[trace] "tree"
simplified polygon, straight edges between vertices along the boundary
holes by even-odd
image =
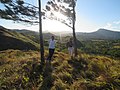
[[[42,0],[38,0],[39,2],[39,8],[35,6],[28,3],[24,2],[24,0],[0,0],[0,4],[3,4],[4,8],[0,8],[0,18],[3,19],[8,20],[12,20],[16,22],[20,22],[24,23],[22,22],[29,24],[34,24],[38,23],[37,24],[39,23],[40,33],[40,46],[41,48],[40,47],[41,55],[41,62],[44,63],[44,49],[43,42],[42,29],[42,25],[41,14],[42,16],[41,7],[41,3],[40,1]],[[38,20],[39,17],[39,22]]]
[[[75,56],[77,56],[77,41],[75,31],[75,25],[76,17],[75,8],[77,0],[49,0],[46,5],[45,8],[44,10],[43,8],[43,14],[44,12],[43,16],[44,14],[43,18],[47,18],[52,20],[56,20],[59,21],[64,24],[71,28],[72,28],[73,32],[73,36],[74,46]],[[60,17],[61,16],[58,16],[58,13],[60,15],[64,15]],[[64,17],[64,18],[61,17],[65,16]]]
[[[41,54],[41,63],[44,64],[44,46],[43,41],[42,28],[42,21],[41,16],[42,18],[41,7],[41,0],[38,0],[39,4],[39,13],[40,11],[39,16],[39,26],[40,38],[40,43],[41,51],[40,49],[41,53],[40,56]]]

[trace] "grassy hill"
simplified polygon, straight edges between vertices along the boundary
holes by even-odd
[[[0,50],[14,49],[25,50],[39,50],[39,44],[35,42],[31,39],[21,34],[11,30],[5,28],[1,26],[0,27]]]
[[[29,38],[38,43],[39,43],[39,39],[40,41],[39,36],[39,32],[32,31],[28,30],[24,29],[26,30],[22,29],[24,30],[13,30]],[[50,38],[51,36],[55,36],[55,37],[57,36],[53,34],[48,32],[46,33],[43,32],[43,36],[45,40],[51,39]]]
[[[12,30],[23,35],[26,37],[27,37],[37,43],[39,43],[39,39],[40,41],[39,37],[39,33],[37,32],[32,31],[24,29],[20,30],[13,29],[15,30]]]
[[[42,68],[40,64],[40,60],[39,53],[38,51],[23,51],[25,52],[18,50],[6,50],[4,51],[0,51],[0,90],[120,90],[120,60],[116,60],[103,56],[99,56],[91,55],[79,52],[79,56],[74,59],[70,59],[68,54],[61,52],[55,52],[52,63],[51,64],[47,64]],[[47,57],[47,51],[44,56]]]

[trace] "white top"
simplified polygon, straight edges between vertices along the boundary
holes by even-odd
[[[55,40],[50,39],[49,42],[49,49],[55,49]]]

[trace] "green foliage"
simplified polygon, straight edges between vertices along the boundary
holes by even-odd
[[[85,52],[91,54],[89,53],[94,54],[107,55],[112,57],[115,58],[119,58],[120,56],[119,52],[120,54],[120,47],[119,49],[120,44],[120,40],[91,40],[87,41],[82,41],[83,46],[82,47],[78,47]]]

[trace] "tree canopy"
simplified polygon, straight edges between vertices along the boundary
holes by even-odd
[[[32,24],[34,23],[38,23],[37,19],[38,21],[38,7],[32,5],[23,1],[24,0],[0,0],[0,4],[4,7],[0,8],[0,18],[8,20],[11,20],[19,22],[24,22]]]
[[[44,18],[48,18],[52,20],[56,20],[61,22],[62,23],[63,23],[68,26],[71,27],[73,27],[71,25],[73,24],[72,20],[73,22],[73,17],[75,13],[73,11],[73,6],[76,6],[76,1],[78,0],[49,0],[46,5],[45,8],[44,10],[43,8],[43,14],[44,12],[43,16],[44,14]]]
[[[19,22],[24,22],[32,24],[38,23],[39,13],[38,7],[35,6],[28,3],[24,2],[24,0],[0,0],[0,4],[4,7],[0,8],[0,18],[8,20],[11,20]],[[75,4],[77,0],[48,0],[48,1],[44,9],[42,10],[41,14],[45,20],[45,18],[47,18],[51,19],[52,21],[53,19],[61,22],[65,24],[70,27],[71,27],[73,16],[73,8],[72,8]],[[55,15],[57,14],[61,15],[62,16]]]

